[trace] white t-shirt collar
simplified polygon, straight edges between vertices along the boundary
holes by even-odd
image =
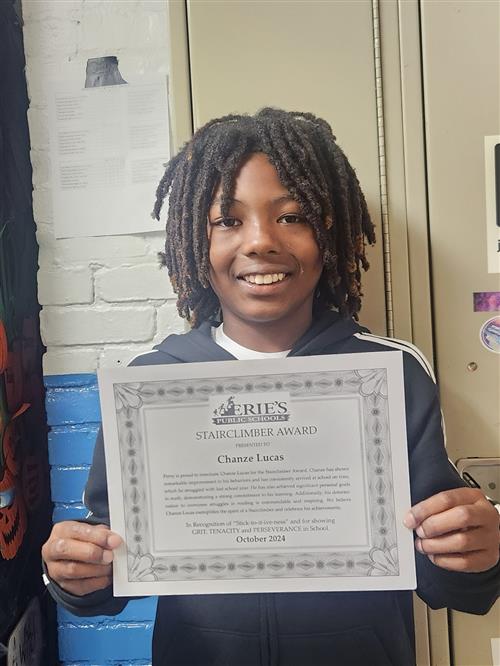
[[[239,360],[264,359],[270,359],[283,358],[287,356],[291,350],[288,350],[276,352],[261,352],[250,349],[239,344],[227,336],[223,329],[223,324],[221,324],[217,327],[212,327],[212,337],[215,343],[227,351]]]

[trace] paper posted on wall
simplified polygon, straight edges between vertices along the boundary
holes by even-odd
[[[51,97],[49,125],[51,154],[54,226],[56,238],[120,235],[158,230],[160,225],[150,217],[156,188],[162,174],[163,164],[169,159],[169,126],[166,78],[159,77],[145,82],[86,88],[60,84],[54,85]]]

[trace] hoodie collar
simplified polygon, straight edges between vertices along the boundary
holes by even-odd
[[[177,362],[200,362],[230,360],[235,360],[234,356],[215,343],[212,338],[211,329],[217,323],[210,321],[206,321],[198,328],[181,335],[174,334],[169,336],[153,349],[165,353]],[[289,356],[295,356],[320,355],[336,344],[351,337],[356,333],[366,330],[350,318],[343,318],[336,312],[326,310],[313,320],[311,326],[292,348]]]
[[[154,347],[154,349],[167,354],[175,359],[179,362],[198,362],[232,360],[236,358],[212,340],[211,327],[217,324],[211,321],[206,321],[197,328],[190,331],[184,334],[173,334],[169,336],[158,345]]]
[[[351,318],[345,318],[340,316],[337,312],[324,310],[318,318],[314,319],[311,326],[301,338],[296,343],[288,356],[305,356],[325,353],[326,349],[343,340],[350,338],[356,333],[367,330],[359,325]]]

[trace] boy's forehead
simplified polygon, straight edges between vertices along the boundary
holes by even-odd
[[[295,199],[280,180],[278,173],[265,154],[260,152],[247,155],[239,165],[233,176],[234,181],[231,202],[241,203],[246,197],[263,197],[278,202]],[[215,189],[212,201],[212,205],[220,204],[222,192],[221,181]]]

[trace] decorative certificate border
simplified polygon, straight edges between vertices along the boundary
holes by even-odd
[[[399,576],[399,570],[393,487],[387,382],[387,368],[346,370],[194,379],[115,383],[114,390],[123,491],[125,529],[128,548],[128,582],[290,578],[305,577],[334,577]],[[247,553],[185,556],[173,555],[155,557],[151,552],[152,545],[146,488],[146,454],[141,412],[142,407],[208,402],[211,395],[249,393],[258,392],[288,391],[291,398],[322,396],[344,396],[361,398],[365,457],[372,547],[368,550],[274,553]]]

